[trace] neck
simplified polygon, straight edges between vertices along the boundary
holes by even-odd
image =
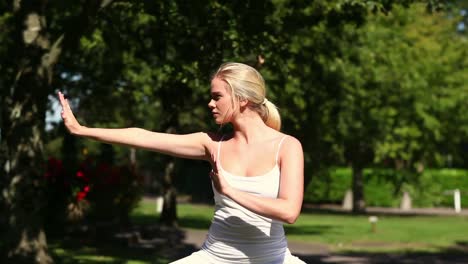
[[[259,115],[255,114],[256,115],[248,115],[237,118],[232,124],[234,129],[233,137],[238,141],[242,141],[246,143],[252,143],[264,139],[268,132],[271,128],[266,125]]]

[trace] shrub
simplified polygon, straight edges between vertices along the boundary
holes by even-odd
[[[118,166],[110,165],[103,162],[96,162],[92,158],[88,158],[79,164],[77,170],[65,170],[62,161],[54,158],[49,158],[44,176],[47,182],[48,194],[48,205],[46,211],[46,218],[50,230],[61,231],[56,229],[67,222],[84,220],[112,222],[121,224],[128,222],[128,217],[132,209],[136,206],[142,195],[142,183],[132,167],[128,165]]]
[[[453,189],[459,189],[462,193],[462,207],[468,207],[468,171],[457,169],[427,169],[421,174],[416,174],[405,171],[397,171],[392,169],[378,168],[364,169],[364,197],[368,206],[398,207],[400,203],[403,192],[408,192],[412,198],[413,206],[418,207],[453,207]],[[340,204],[347,190],[352,188],[352,172],[350,168],[332,168],[327,171],[314,176],[306,189],[304,201],[314,203],[333,203]]]

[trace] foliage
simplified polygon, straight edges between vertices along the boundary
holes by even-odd
[[[364,192],[368,206],[399,207],[402,197],[404,191],[408,192],[412,199],[412,203],[414,207],[453,207],[453,190],[458,189],[462,192],[461,199],[462,207],[468,207],[468,171],[459,169],[427,169],[421,175],[409,174],[407,172],[393,169],[373,168],[364,169],[364,179],[365,185]],[[351,169],[347,168],[331,168],[328,173],[318,177],[314,177],[306,189],[304,201],[314,203],[341,203],[347,190],[351,188]]]
[[[47,221],[50,232],[64,232],[57,227],[63,227],[69,223],[79,221],[88,220],[92,223],[106,222],[122,224],[128,224],[128,215],[140,199],[142,194],[141,180],[130,166],[117,166],[101,161],[89,157],[78,165],[78,169],[70,174],[66,172],[60,160],[51,157],[48,161],[44,179],[47,183],[48,194]]]
[[[41,211],[46,205],[45,188],[37,184],[42,178],[39,168],[43,161],[44,123],[48,97],[58,89],[65,91],[84,124],[91,126],[119,127],[138,126],[153,130],[175,133],[185,133],[201,130],[213,130],[206,108],[209,73],[225,59],[246,62],[259,67],[266,78],[270,89],[269,98],[280,106],[284,119],[284,131],[297,136],[304,144],[307,169],[315,171],[337,162],[343,162],[344,143],[353,142],[353,133],[362,142],[369,141],[374,148],[380,141],[366,137],[367,131],[357,130],[369,120],[353,123],[357,113],[363,112],[365,118],[381,116],[381,112],[367,114],[369,109],[373,93],[360,94],[367,89],[353,87],[363,84],[369,88],[375,79],[349,80],[340,65],[347,64],[357,74],[363,75],[355,58],[367,58],[351,47],[354,41],[366,42],[357,36],[357,28],[365,24],[370,13],[393,12],[395,6],[408,6],[415,1],[366,1],[344,0],[322,1],[249,1],[241,2],[206,0],[188,3],[184,1],[102,1],[69,2],[59,1],[5,1],[0,3],[1,48],[0,83],[1,122],[0,163],[5,176],[1,181],[0,209],[6,212],[0,223],[9,231],[6,240],[11,254],[33,259],[38,253],[48,263]],[[466,126],[451,126],[450,130],[436,131],[428,136],[439,135],[457,141],[461,141]],[[463,112],[457,112],[460,117],[452,118],[454,109],[464,110],[458,102],[441,109],[448,122],[466,122]],[[362,100],[355,108],[337,102],[347,103],[343,87],[348,88]],[[421,103],[417,106],[420,119],[431,127],[438,127]],[[460,71],[442,85],[449,83],[456,87],[464,80],[464,72]],[[414,140],[419,134],[410,129],[400,140]],[[175,161],[157,157],[160,171],[167,171],[162,167]],[[144,164],[152,164],[153,155],[137,153],[137,157],[145,158]],[[430,9],[438,9],[441,1],[425,1]],[[169,179],[165,193],[174,195],[175,191]],[[257,55],[263,55],[266,64],[259,65]],[[176,170],[167,170],[171,180]],[[463,67],[464,61],[458,61],[456,65]],[[448,60],[447,64],[451,65],[455,60]],[[336,134],[338,122],[340,134]],[[442,72],[451,72],[449,67]],[[20,236],[25,232],[31,236]]]
[[[142,186],[141,178],[136,174],[135,169],[128,165],[124,166],[117,166],[103,162],[97,162],[87,159],[77,173],[81,172],[83,176],[89,179],[89,193],[87,193],[87,199],[90,204],[89,218],[98,222],[103,221],[116,222],[120,224],[128,224],[128,217],[130,212],[142,197]]]
[[[306,131],[313,131],[311,139],[306,148],[306,152],[312,147],[318,163],[350,164],[354,168],[353,187],[355,194],[355,206],[362,207],[365,197],[361,191],[365,188],[361,176],[363,167],[383,164],[404,170],[416,171],[425,165],[434,166],[443,165],[443,160],[448,154],[457,156],[459,165],[463,163],[458,150],[466,137],[465,125],[466,113],[464,101],[466,96],[466,68],[466,49],[462,48],[465,41],[454,29],[457,21],[446,16],[446,13],[426,13],[424,5],[413,5],[407,8],[394,7],[387,16],[369,15],[360,27],[350,23],[343,24],[339,40],[330,37],[329,45],[336,54],[317,58],[318,67],[313,70],[301,67],[302,76],[298,75],[296,83],[305,86],[327,85],[318,90],[309,89],[314,92],[303,97],[317,100],[308,109],[314,109],[311,113],[321,113],[317,117],[309,116],[310,111],[303,111],[294,116],[304,116],[303,123]],[[316,84],[308,84],[313,78],[302,80],[308,77],[314,77],[319,74],[323,76]],[[296,49],[302,51],[305,47]]]

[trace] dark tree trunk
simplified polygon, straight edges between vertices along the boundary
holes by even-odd
[[[43,136],[45,125],[45,116],[47,105],[47,98],[51,86],[52,70],[60,53],[61,37],[54,44],[50,41],[46,26],[46,19],[44,12],[46,1],[36,1],[24,2],[16,1],[13,10],[16,31],[11,35],[17,44],[12,55],[18,59],[13,67],[15,78],[13,77],[1,93],[5,97],[2,107],[2,135],[1,148],[5,151],[0,164],[4,175],[2,181],[1,189],[3,196],[2,200],[7,227],[2,241],[9,260],[15,263],[51,263],[53,259],[48,255],[46,236],[43,227],[43,220],[46,197],[46,191],[44,187],[44,177]]]
[[[162,184],[163,188],[162,193],[163,191],[163,197],[164,201],[163,205],[163,209],[161,213],[160,222],[163,226],[176,227],[178,226],[177,219],[177,203],[176,201],[177,193],[172,181],[174,174],[175,161],[171,159],[166,166]]]
[[[363,172],[365,167],[372,162],[373,158],[373,150],[367,141],[359,137],[357,137],[352,139],[345,144],[345,157],[347,161],[349,161],[352,167],[352,181],[353,203],[353,207],[352,211],[355,213],[361,213],[365,212],[366,206],[364,194],[364,183]]]
[[[22,89],[16,89],[17,93],[12,96],[7,108],[13,111],[21,107],[17,115],[8,115],[8,111],[3,111],[4,121],[2,125],[6,142],[1,142],[6,145],[7,154],[2,163],[5,175],[4,184],[2,188],[2,193],[7,194],[4,201],[8,222],[8,226],[5,240],[9,258],[16,262],[39,263],[51,263],[51,259],[48,254],[46,238],[43,228],[43,210],[46,202],[43,172],[43,142],[44,116],[46,104],[46,96]],[[23,77],[27,83],[35,78]],[[20,84],[24,89],[26,84]]]
[[[353,163],[352,172],[352,178],[353,200],[353,212],[356,213],[361,213],[365,211],[365,202],[363,188],[364,190],[363,175],[363,167],[358,164],[354,165]]]

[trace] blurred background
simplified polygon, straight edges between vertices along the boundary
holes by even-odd
[[[27,1],[9,0],[0,2],[0,165],[0,256],[7,263],[165,263],[195,251],[209,225],[213,213],[209,163],[173,158],[142,150],[104,144],[68,135],[62,123],[56,93],[61,90],[69,99],[76,116],[83,125],[101,127],[139,127],[154,131],[183,134],[201,131],[219,131],[208,111],[210,76],[222,62],[233,61],[246,63],[258,69],[266,79],[268,99],[278,106],[283,122],[282,131],[298,138],[303,144],[305,159],[305,190],[303,213],[296,224],[285,228],[294,252],[313,263],[346,263],[360,257],[356,263],[382,263],[383,259],[390,259],[390,263],[424,263],[437,258],[442,263],[461,263],[468,260],[468,106],[468,1],[408,0],[367,1],[349,0],[199,1],[87,0],[71,1],[43,0]]]

